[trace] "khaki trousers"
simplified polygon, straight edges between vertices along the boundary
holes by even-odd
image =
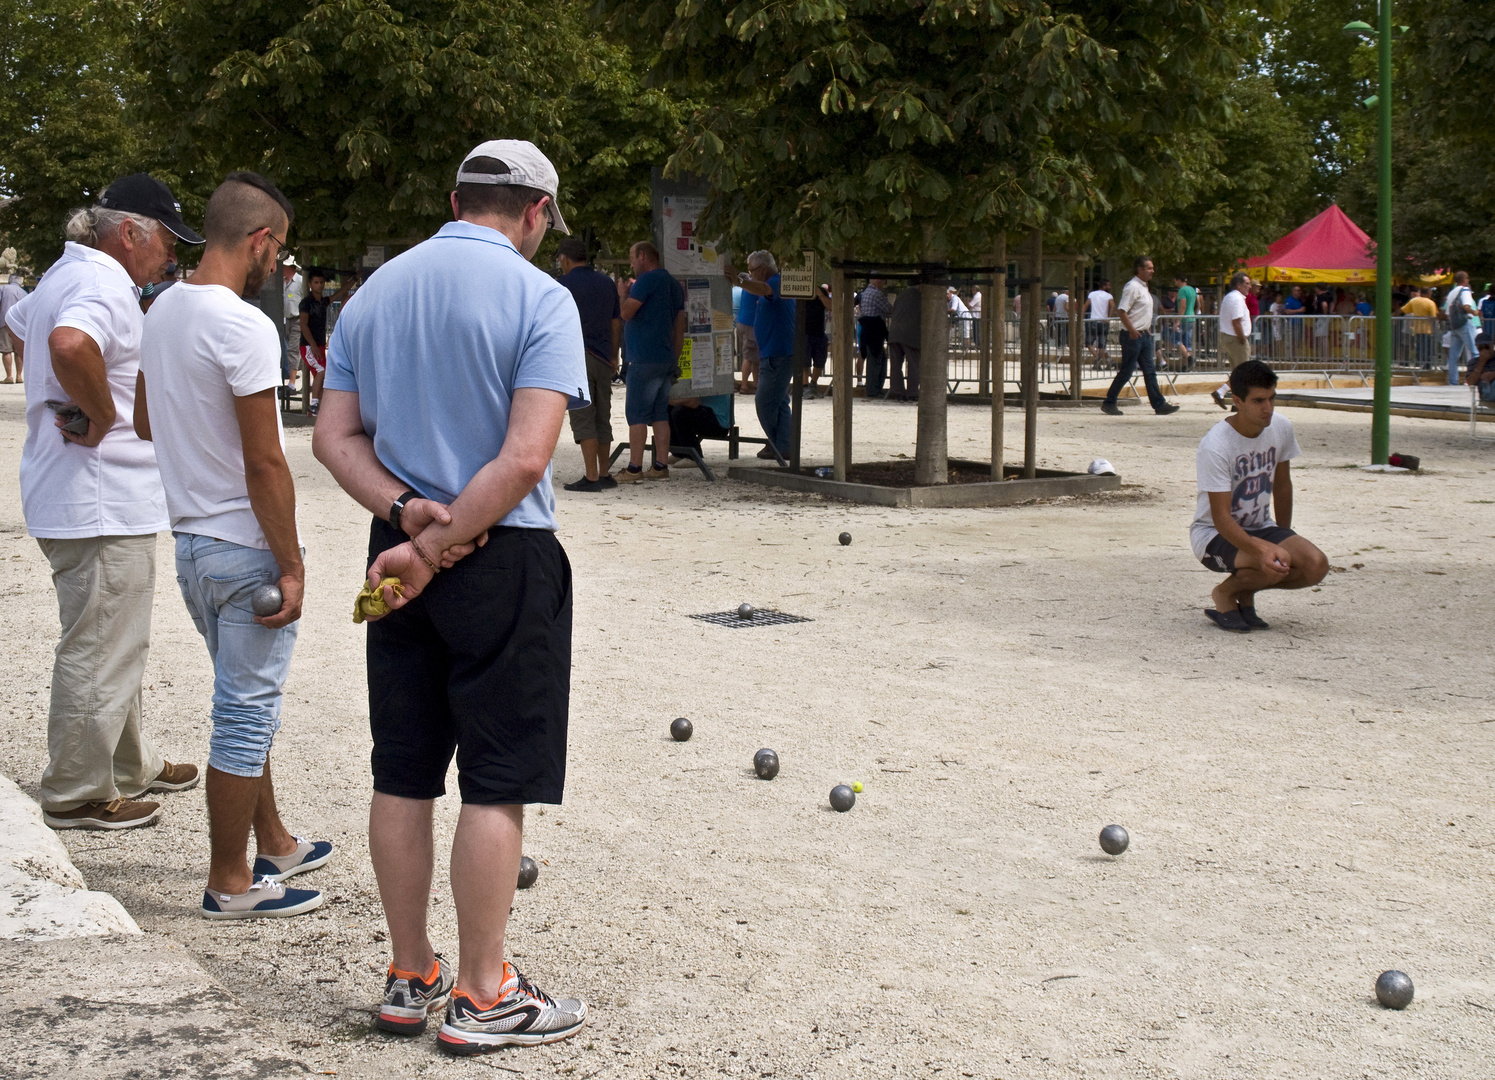
[[[1219,355],[1225,366],[1231,369],[1250,359],[1250,340],[1243,341],[1236,335],[1232,333],[1220,333],[1218,340]]]
[[[141,730],[141,685],[148,653],[155,580],[156,535],[112,536],[75,539],[38,539],[49,562],[58,599],[61,634],[55,653],[48,728],[49,763],[42,778],[40,803],[48,811],[63,812],[87,803],[140,796],[165,767],[163,759]]]

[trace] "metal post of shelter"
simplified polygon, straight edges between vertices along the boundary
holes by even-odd
[[[1071,266],[1071,274],[1072,282],[1068,307],[1069,321],[1070,367],[1070,395],[1073,400],[1079,400],[1081,396],[1082,360],[1082,341],[1081,302],[1083,257],[1076,255]]]
[[[991,479],[999,481],[1004,478],[1005,343],[1007,295],[1006,276],[1006,232],[999,236],[993,259],[995,269],[983,305],[983,335],[991,368]]]
[[[1043,236],[1041,228],[1034,228],[1030,235],[1029,269],[1027,274],[1028,288],[1023,305],[1024,327],[1025,331],[1022,349],[1022,386],[1025,420],[1023,478],[1036,479],[1036,447],[1038,390],[1038,367],[1040,316],[1043,305],[1042,292],[1043,270]]]

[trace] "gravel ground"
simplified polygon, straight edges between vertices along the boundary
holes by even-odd
[[[1340,569],[1313,592],[1262,596],[1271,632],[1225,636],[1202,618],[1213,579],[1188,552],[1196,441],[1221,415],[1207,399],[1187,396],[1175,417],[1060,410],[1040,414],[1043,463],[1073,468],[1104,455],[1122,471],[1120,493],[993,510],[899,510],[851,506],[678,472],[675,481],[589,497],[560,492],[561,535],[576,569],[574,692],[567,804],[531,810],[526,850],[542,862],[539,883],[516,899],[510,951],[539,985],[592,1003],[589,1030],[565,1044],[452,1062],[427,1038],[396,1042],[369,1029],[388,954],[363,833],[369,788],[362,632],[348,617],[362,568],[367,519],[311,458],[309,430],[287,433],[310,569],[309,594],[275,759],[282,811],[293,828],[338,844],[336,861],[300,882],[324,888],[330,903],[304,919],[225,925],[196,917],[208,846],[201,790],[169,797],[161,825],[129,835],[63,834],[90,887],[114,892],[145,930],[182,944],[257,1017],[269,1039],[340,1076],[736,1076],[1121,1077],[1488,1076],[1495,1039],[1495,946],[1490,905],[1495,689],[1481,642],[1490,614],[1477,589],[1495,527],[1490,444],[1471,443],[1461,423],[1394,419],[1394,447],[1423,457],[1423,475],[1367,475],[1368,416],[1289,408],[1301,441],[1295,523]],[[1,675],[5,772],[34,795],[42,767],[55,606],[43,557],[24,533],[15,476],[23,432],[20,388],[0,387],[1,537],[10,661]],[[204,761],[210,665],[171,582],[169,538],[163,536],[145,714],[168,758]],[[912,453],[913,407],[858,403],[859,459]],[[809,617],[803,624],[729,630],[685,618],[748,602]],[[1412,973],[1418,1000],[1403,1014],[1375,1006],[1372,980],[1390,966]],[[951,455],[983,456],[986,411],[952,408]],[[829,401],[807,405],[807,460],[829,459]],[[455,927],[444,870],[432,894],[437,945],[455,953]],[[1097,831],[1111,821],[1131,830],[1132,849],[1116,860],[1099,853]],[[866,788],[850,814],[828,809],[830,786],[858,779]],[[773,746],[784,767],[771,784],[752,777],[751,756]],[[558,481],[580,474],[568,433],[556,453]],[[696,722],[690,743],[670,742],[668,721],[683,714]],[[437,809],[443,848],[458,806],[449,798]],[[1008,412],[1009,441],[1021,446],[1021,415]]]

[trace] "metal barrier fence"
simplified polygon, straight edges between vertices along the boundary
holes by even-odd
[[[1376,348],[1374,316],[1298,315],[1264,315],[1254,322],[1250,352],[1279,370],[1335,371],[1364,376],[1374,371]],[[1154,361],[1160,373],[1171,377],[1192,371],[1226,371],[1229,365],[1218,352],[1219,323],[1216,316],[1157,316],[1154,321]],[[1446,362],[1442,324],[1433,319],[1411,316],[1394,316],[1392,321],[1393,367],[1411,370],[1441,368]],[[1081,321],[1081,381],[1112,379],[1120,363],[1123,328],[1118,318]],[[973,316],[949,316],[949,389],[953,393],[963,384],[979,384],[981,325]],[[1039,341],[1039,382],[1068,387],[1071,377],[1070,336],[1075,326],[1068,320],[1046,315],[1041,321]],[[1002,335],[1004,346],[1003,379],[1010,387],[1020,386],[1020,323],[1010,311]]]

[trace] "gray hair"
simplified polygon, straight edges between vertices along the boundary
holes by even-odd
[[[138,214],[97,206],[75,209],[69,213],[65,226],[65,236],[67,240],[95,248],[105,239],[117,235],[126,221],[132,222],[147,236],[153,235],[159,226],[159,221]]]
[[[747,265],[750,270],[761,267],[767,269],[772,273],[778,273],[778,267],[774,257],[768,250],[759,250],[751,253],[747,258]]]
[[[1233,274],[1230,284],[1232,289],[1236,289],[1244,282],[1249,281],[1249,274],[1244,271],[1238,271]]]
[[[9,283],[14,284],[23,284],[24,279],[19,273],[10,273],[8,279]]]

